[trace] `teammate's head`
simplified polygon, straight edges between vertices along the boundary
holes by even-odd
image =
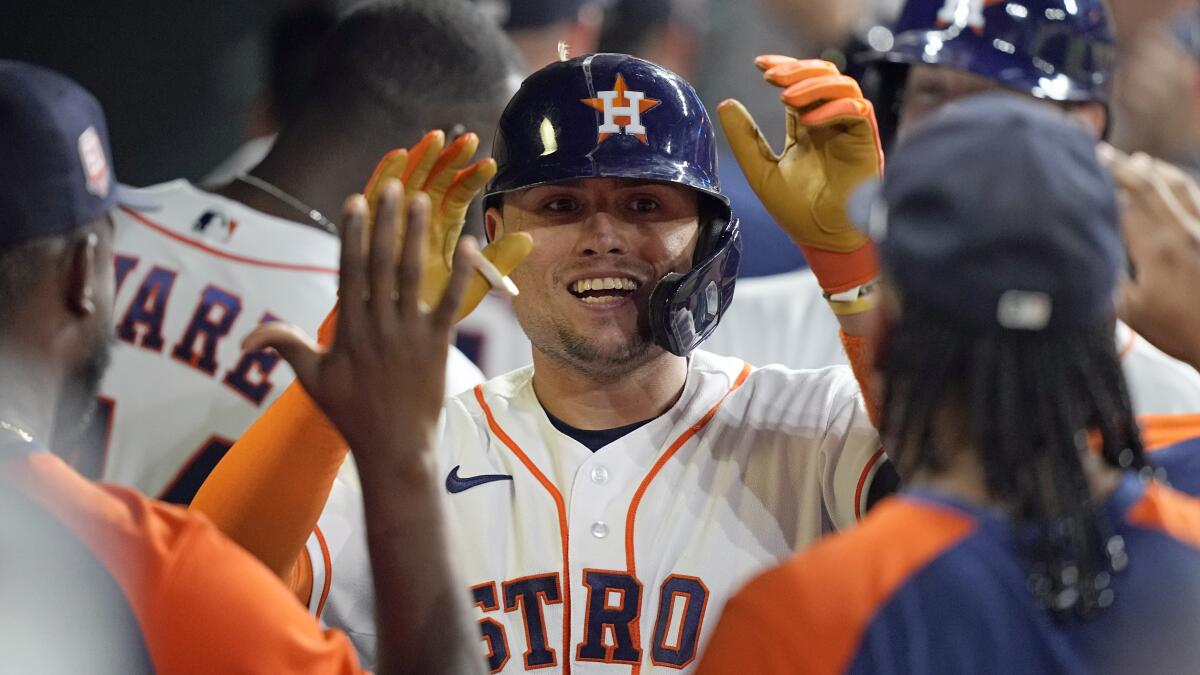
[[[1032,0],[1020,4],[987,0],[908,0],[894,28],[890,46],[874,55],[880,66],[868,74],[867,88],[876,92],[877,109],[884,127],[896,125],[901,134],[944,103],[985,90],[1005,88],[1056,105],[1076,117],[1099,136],[1107,126],[1107,103],[1111,90],[1116,60],[1113,32],[1104,0]]]
[[[260,109],[262,133],[275,133],[285,121],[293,118],[304,103],[315,60],[323,41],[337,23],[337,13],[330,3],[318,2],[298,6],[284,11],[273,20],[267,32],[265,53],[266,87]]]
[[[577,53],[590,53],[596,50],[598,36],[603,22],[602,8],[608,0],[475,0],[482,10],[502,27],[519,51],[529,69],[536,70],[558,59],[560,42],[564,42]]]
[[[57,395],[58,411],[55,418],[60,428],[74,429],[89,409],[108,359],[113,293],[112,225],[108,213],[126,193],[115,181],[104,116],[97,101],[76,83],[48,70],[18,62],[0,61],[0,198],[0,298],[6,318],[0,324],[0,356],[5,368],[20,368],[24,371],[0,373],[8,396],[27,382],[31,371],[49,380],[33,383]]]
[[[627,53],[661,65],[688,79],[693,75],[700,52],[701,36],[704,25],[706,4],[692,0],[616,0],[606,9],[597,51]]]
[[[657,65],[625,55],[597,54],[552,64],[528,77],[501,116],[494,149],[499,171],[485,192],[489,235],[524,230],[535,238],[534,252],[514,274],[522,292],[513,302],[518,318],[539,353],[598,376],[618,376],[667,350],[686,355],[714,327],[731,298],[739,244],[728,202],[719,192],[712,124],[693,89],[684,80]]]
[[[1055,611],[1091,610],[1106,604],[1105,577],[1119,560],[1106,557],[1107,522],[1095,518],[1085,463],[1137,468],[1143,465],[1140,441],[1112,336],[1116,280],[1123,259],[1114,188],[1097,161],[1091,136],[1059,115],[1021,97],[989,94],[957,102],[916,127],[889,158],[889,171],[870,208],[860,204],[857,219],[875,233],[892,294],[884,302],[876,359],[883,395],[882,437],[900,472],[907,480],[967,473],[981,476],[990,498],[1007,508],[1022,526],[1033,525],[1031,589]],[[1089,453],[1089,442],[1099,444],[1099,454]]]
[[[372,0],[357,6],[339,21],[318,54],[305,100],[281,133],[278,145],[296,155],[318,150],[367,156],[372,165],[384,152],[396,147],[413,145],[428,129],[441,128],[451,134],[469,129],[487,135],[515,86],[517,57],[511,45],[499,29],[466,0]]]

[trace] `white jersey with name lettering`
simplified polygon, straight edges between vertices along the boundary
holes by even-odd
[[[799,372],[774,366],[756,370],[740,360],[697,351],[690,357],[686,382],[680,398],[666,413],[594,452],[554,427],[532,391],[532,366],[491,380],[446,402],[438,453],[454,559],[468,586],[483,639],[481,645],[493,672],[517,673],[546,668],[563,673],[674,673],[692,670],[726,600],[752,575],[779,562],[828,531],[854,523],[865,506],[867,486],[885,460],[853,377],[846,366]],[[339,478],[307,549],[315,571],[310,606],[327,624],[347,631],[368,667],[375,661],[373,595],[358,486]]]
[[[178,180],[143,189],[156,208],[140,212],[123,208],[115,211],[116,339],[111,365],[102,383],[100,412],[93,425],[106,449],[101,471],[106,480],[133,486],[147,494],[186,504],[230,445],[295,377],[277,353],[264,351],[243,353],[239,342],[261,322],[273,319],[294,323],[313,335],[336,299],[339,242],[337,237],[316,228],[271,216]],[[461,391],[482,380],[480,372],[457,352],[450,361],[450,391]]]

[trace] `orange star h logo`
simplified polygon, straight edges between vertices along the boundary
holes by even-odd
[[[582,103],[604,113],[604,120],[598,129],[599,134],[597,144],[604,141],[609,135],[621,133],[635,136],[643,143],[648,144],[646,129],[641,122],[640,114],[660,105],[660,100],[645,98],[643,91],[629,91],[622,76],[617,74],[614,89],[609,91],[598,91],[596,98],[581,99]]]

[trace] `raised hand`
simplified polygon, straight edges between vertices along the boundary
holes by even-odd
[[[1131,157],[1103,143],[1099,155],[1108,167],[1121,193],[1123,233],[1133,273],[1122,280],[1118,309],[1119,316],[1135,330],[1162,351],[1200,369],[1200,316],[1193,308],[1195,289],[1200,282],[1200,185],[1181,169],[1139,153]]]
[[[853,226],[846,211],[851,192],[862,182],[883,175],[883,157],[873,110],[854,80],[841,74],[831,62],[768,55],[758,57],[755,62],[768,82],[783,89],[781,98],[787,108],[787,141],[782,153],[776,154],[745,107],[738,101],[729,99],[718,105],[718,115],[734,154],[751,187],[780,226],[800,245],[826,293],[837,294],[867,283],[877,275],[875,259],[866,236]]]
[[[444,394],[444,372],[454,318],[473,270],[466,259],[476,244],[471,237],[461,239],[445,287],[429,310],[418,293],[425,266],[431,202],[423,193],[414,194],[405,204],[403,187],[397,179],[387,179],[378,187],[375,213],[370,217],[366,198],[356,194],[345,203],[341,230],[340,311],[331,345],[326,351],[295,327],[280,323],[262,325],[244,340],[245,349],[273,347],[289,362],[302,386],[343,435],[356,455],[366,452],[391,452],[414,447],[429,448]],[[402,229],[407,233],[402,239],[396,233]]]
[[[428,195],[431,205],[431,223],[426,245],[426,264],[420,282],[420,299],[431,306],[439,298],[451,273],[454,250],[461,233],[470,203],[496,173],[496,163],[490,157],[470,163],[478,148],[479,140],[475,133],[465,133],[446,146],[442,130],[428,132],[414,148],[393,150],[380,161],[364,191],[370,209],[374,212],[382,186],[388,179],[399,179],[410,194],[420,191]],[[526,234],[510,234],[489,245],[483,252],[503,276],[509,274],[531,250],[532,241]],[[470,313],[491,287],[481,274],[473,274],[456,314],[456,321]],[[404,239],[404,229],[401,225],[396,231],[397,238]]]

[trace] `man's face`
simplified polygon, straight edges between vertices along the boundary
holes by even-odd
[[[596,377],[615,377],[626,373],[662,352],[654,345],[648,321],[648,302],[656,282],[667,273],[690,271],[699,231],[698,193],[677,185],[614,179],[588,179],[529,188],[505,195],[501,212],[492,209],[488,215],[497,216],[496,233],[528,232],[535,242],[532,254],[511,275],[522,292],[512,301],[518,319],[537,351],[563,364]]]
[[[1009,91],[993,80],[971,73],[940,66],[918,64],[911,66],[904,88],[899,115],[899,132],[903,134],[914,125],[934,111],[955,100],[986,91]]]

